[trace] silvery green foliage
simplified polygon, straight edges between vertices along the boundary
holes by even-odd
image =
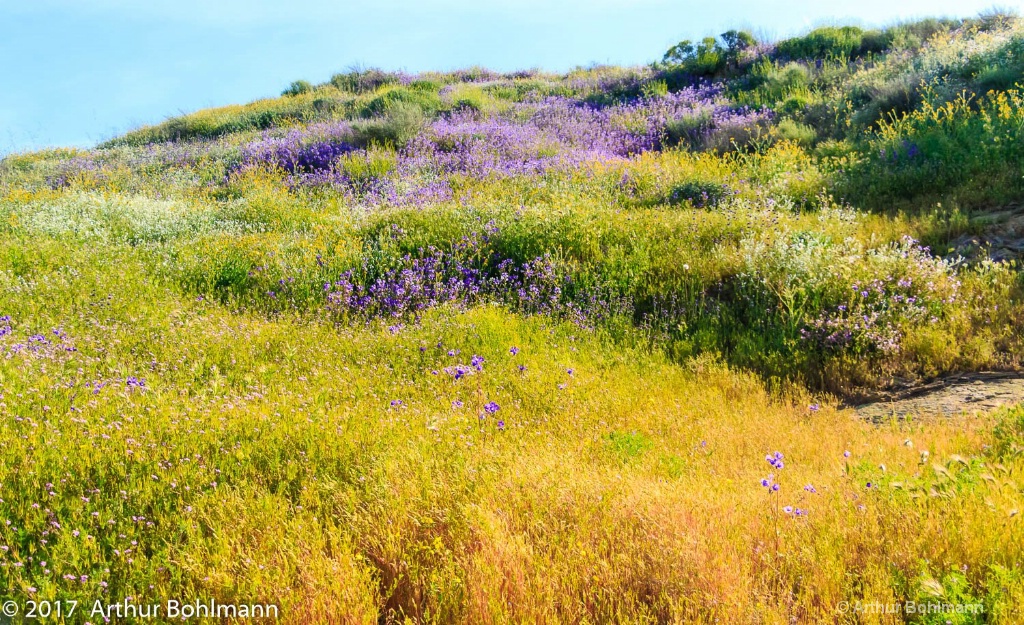
[[[887,245],[870,247],[851,237],[836,242],[818,233],[782,231],[778,233],[764,233],[744,239],[740,245],[745,267],[743,277],[749,287],[763,290],[765,300],[777,303],[787,322],[799,331],[802,338],[824,349],[852,348],[869,351],[898,352],[907,328],[914,325],[936,323],[957,307],[961,284],[957,262],[934,257],[928,249],[909,237]]]
[[[15,209],[16,219],[28,232],[56,237],[70,236],[79,239],[92,239],[133,244],[165,242],[178,238],[214,233],[235,233],[247,230],[246,224],[219,216],[215,209],[208,207],[195,207],[180,201],[155,199],[142,196],[129,196],[93,193],[76,193],[57,200],[24,204]]]

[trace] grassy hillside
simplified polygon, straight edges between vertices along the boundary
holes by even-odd
[[[90,150],[57,150],[8,156],[0,165],[0,593],[18,599],[188,600],[278,604],[285,622],[859,622],[1014,623],[1023,605],[1024,414],[1019,406],[995,414],[868,424],[840,406],[888,388],[964,371],[1021,370],[1024,341],[1024,240],[1009,240],[998,254],[984,244],[1024,199],[1024,24],[1005,15],[970,20],[927,20],[874,31],[829,26],[773,45],[739,32],[677,45],[649,67],[499,74],[482,69],[415,75],[365,70],[336,75],[326,84],[293,83],[280,98],[201,111],[128,133]],[[984,614],[868,615],[849,606],[909,602],[979,605]],[[66,622],[101,621],[80,611]]]

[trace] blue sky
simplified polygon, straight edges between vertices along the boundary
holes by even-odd
[[[881,26],[899,19],[928,15],[970,16],[993,5],[992,0],[741,0],[726,1],[610,0],[362,0],[355,2],[307,0],[0,0],[0,57],[5,61],[0,76],[0,154],[59,145],[89,146],[128,129],[192,110],[277,95],[290,81],[301,78],[319,82],[356,64],[411,71],[442,70],[481,65],[500,70],[536,67],[557,71],[594,63],[641,64],[655,60],[674,42],[747,26],[766,37],[783,37],[829,21]],[[1000,2],[1000,6],[1020,9],[1024,0]]]

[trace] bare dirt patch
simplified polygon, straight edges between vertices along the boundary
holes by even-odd
[[[951,416],[962,413],[985,412],[1004,406],[1024,402],[1024,372],[979,372],[946,377],[924,385],[893,391],[870,402],[852,406],[861,418],[879,421],[893,418]]]

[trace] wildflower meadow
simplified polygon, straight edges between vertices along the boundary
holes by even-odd
[[[18,603],[10,622],[30,622],[26,606],[48,606],[41,623],[135,622],[125,606],[159,605],[154,622],[175,622],[168,599],[195,613],[213,602],[259,612],[262,622],[322,623],[1021,623],[1024,618],[1024,406],[868,421],[850,406],[953,374],[1021,371],[1024,354],[1024,237],[995,215],[1017,215],[1024,197],[1024,21],[996,12],[973,19],[912,21],[880,30],[830,26],[774,43],[741,31],[678,45],[649,66],[499,73],[481,69],[415,74],[361,68],[319,84],[297,81],[278,98],[187,114],[129,132],[90,149],[55,149],[9,155],[0,162],[0,599]]]

